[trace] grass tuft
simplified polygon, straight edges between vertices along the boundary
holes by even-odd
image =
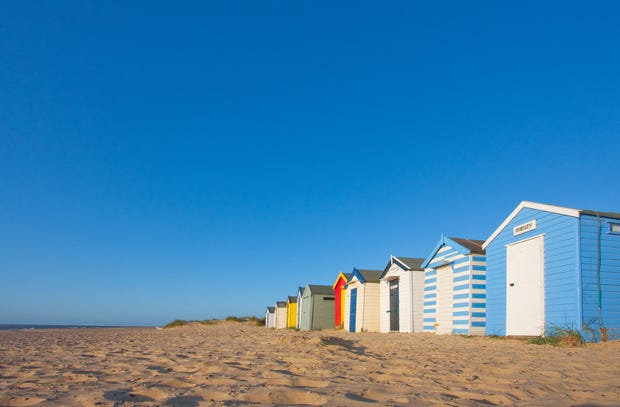
[[[539,336],[529,340],[528,343],[533,344],[542,345],[546,344],[554,346],[570,347],[581,346],[585,346],[585,341],[580,332],[571,328],[553,327],[547,331],[544,336]]]

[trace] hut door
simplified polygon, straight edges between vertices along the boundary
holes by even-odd
[[[351,288],[350,305],[350,312],[349,331],[351,332],[355,332],[356,328],[356,317],[357,295],[357,288],[353,288],[352,290]]]
[[[506,276],[507,280],[506,295],[506,335],[540,335],[544,333],[544,242],[543,235],[526,240],[507,246],[506,251]]]
[[[451,334],[453,327],[453,272],[451,264],[436,269],[437,296],[436,301],[437,322],[436,333],[441,334]]]
[[[390,304],[390,331],[399,331],[399,279],[394,279],[389,282]]]

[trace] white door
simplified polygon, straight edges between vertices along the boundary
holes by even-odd
[[[544,333],[544,236],[538,237],[526,240],[507,246],[506,259],[507,286],[506,291],[506,335],[513,335],[536,336]]]
[[[452,266],[448,265],[436,269],[437,296],[436,301],[437,320],[436,333],[439,334],[451,334],[453,329],[453,273]]]

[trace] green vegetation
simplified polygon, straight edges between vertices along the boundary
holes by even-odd
[[[251,317],[246,317],[246,318],[248,322],[252,322],[257,326],[264,326],[265,324],[265,318],[258,318],[254,316],[249,316]]]
[[[171,328],[183,326],[187,324],[187,321],[183,320],[174,320],[163,327],[167,329],[170,328]]]
[[[176,320],[165,325],[165,329],[171,328],[180,327],[191,324],[210,325],[217,324],[215,323],[220,322],[220,320],[214,319],[208,320],[189,320],[191,321],[183,320]],[[225,321],[240,322],[250,322],[258,326],[264,326],[265,322],[265,318],[258,318],[254,316],[243,317],[229,316],[225,318]]]
[[[544,336],[536,337],[528,341],[528,343],[540,345],[547,344],[554,346],[564,346],[566,347],[581,346],[585,345],[585,341],[580,332],[572,328],[554,327],[547,331]]]

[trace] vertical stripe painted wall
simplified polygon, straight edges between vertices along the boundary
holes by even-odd
[[[478,335],[483,335],[485,331],[486,317],[486,259],[484,255],[478,254],[464,254],[447,243],[443,243],[433,256],[427,263],[424,275],[424,309],[423,328],[424,332],[442,332],[438,324],[438,312],[446,311],[438,309],[437,298],[437,272],[451,272],[452,286],[452,327],[451,332],[455,334]],[[445,242],[449,242],[448,237]],[[448,264],[450,268],[445,267]]]
[[[522,209],[490,243],[486,248],[487,262],[487,310],[486,335],[506,335],[506,245],[522,241],[540,235],[544,235],[544,283],[545,327],[549,328],[554,326],[581,329],[579,314],[578,277],[580,272],[577,255],[579,226],[578,218],[539,210],[526,207]],[[532,220],[536,220],[536,229],[514,236],[513,227],[527,223]]]
[[[612,225],[617,225],[616,230],[620,229],[620,219],[616,219],[586,215],[582,215],[580,219],[580,250],[583,332],[586,339],[597,341],[601,339],[601,327],[607,328],[608,339],[620,339],[620,232],[612,230]],[[599,316],[599,297],[600,299],[600,319]]]

